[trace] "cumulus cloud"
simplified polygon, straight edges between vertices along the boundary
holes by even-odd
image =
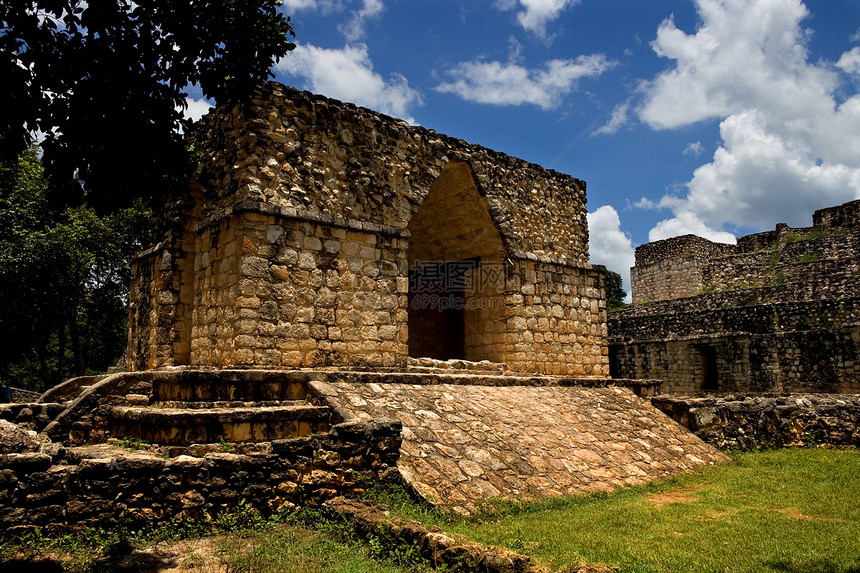
[[[523,9],[517,12],[517,21],[523,28],[541,38],[547,38],[547,24],[558,18],[562,11],[571,6],[579,4],[579,0],[519,0],[519,2],[511,1],[498,1],[497,6],[505,10],[515,9],[518,5]]]
[[[854,47],[853,49],[843,54],[842,55],[836,65],[845,72],[851,74],[860,74],[860,47]]]
[[[628,114],[630,107],[630,103],[628,100],[627,102],[617,105],[612,112],[608,122],[593,132],[592,135],[608,134],[614,134],[628,122]]]
[[[598,76],[616,64],[603,54],[581,55],[574,59],[556,59],[548,61],[539,69],[530,69],[512,62],[486,61],[479,60],[461,63],[447,72],[452,81],[440,83],[435,89],[440,92],[453,93],[468,101],[497,105],[513,105],[532,104],[544,109],[551,109],[557,105],[563,96],[571,92],[580,78]]]
[[[352,43],[363,39],[366,32],[366,25],[368,21],[379,16],[385,8],[381,0],[363,0],[362,7],[353,11],[350,20],[338,27],[338,29],[345,37],[348,43]]]
[[[617,212],[612,206],[605,205],[600,207],[595,211],[587,214],[589,233],[589,239],[590,261],[595,264],[601,264],[621,275],[625,289],[628,293],[628,303],[630,290],[630,269],[634,264],[634,250],[630,237],[620,229],[620,218]]]
[[[831,63],[809,61],[806,44],[811,32],[802,25],[809,13],[800,0],[696,0],[701,24],[692,35],[679,30],[671,18],[661,23],[652,46],[656,53],[673,61],[673,66],[642,86],[645,98],[638,117],[655,129],[672,129],[707,120],[720,120],[721,141],[710,163],[700,166],[686,185],[686,195],[659,201],[673,210],[674,218],[661,222],[652,232],[651,238],[664,238],[673,233],[693,232],[718,240],[728,240],[725,225],[769,228],[776,222],[807,224],[811,210],[860,197],[860,95],[840,96],[839,75]],[[838,65],[846,71],[855,69],[854,50],[844,53]]]
[[[214,106],[202,98],[198,99],[188,97],[186,100],[187,107],[184,111],[184,117],[193,121],[197,121]]]
[[[337,99],[350,102],[401,118],[409,122],[414,123],[409,111],[411,107],[423,103],[420,93],[409,86],[407,79],[399,74],[392,74],[387,80],[375,72],[365,44],[359,44],[338,49],[327,49],[309,45],[300,45],[277,64],[277,68],[281,73],[304,78],[306,89]]]
[[[678,210],[672,218],[663,220],[649,231],[649,242],[687,234],[693,234],[716,242],[732,244],[736,242],[736,238],[732,233],[714,230],[701,221],[696,213],[688,210]]]

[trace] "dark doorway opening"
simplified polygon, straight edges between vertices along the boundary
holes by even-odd
[[[617,346],[609,345],[609,360],[610,378],[620,378],[620,364],[618,355],[619,349]]]
[[[480,267],[480,256],[467,259],[423,266],[409,271],[409,355],[428,357],[441,360],[466,359],[465,336],[465,317],[467,294],[472,288],[471,281],[475,271]]]
[[[701,356],[702,382],[702,390],[707,391],[714,391],[719,390],[718,363],[717,362],[717,351],[716,347],[708,345],[697,346],[697,348]]]

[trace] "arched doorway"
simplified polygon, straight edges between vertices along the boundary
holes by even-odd
[[[479,194],[471,169],[465,162],[452,162],[445,167],[408,225],[411,234],[408,253],[410,282],[408,319],[410,356],[453,359],[504,361],[504,311],[503,296],[505,284],[504,257],[505,250],[499,232],[489,214],[486,198]]]

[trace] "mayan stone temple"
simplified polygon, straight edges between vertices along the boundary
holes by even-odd
[[[210,113],[191,137],[201,158],[190,200],[172,235],[136,261],[131,292],[131,330],[128,368],[139,370],[168,366],[288,368],[313,367],[406,367],[409,356],[505,363],[515,372],[607,377],[608,373],[607,337],[603,305],[603,269],[589,264],[584,181],[339,102],[318,98],[272,85],[247,107]]]
[[[366,481],[399,482],[426,501],[467,513],[480,500],[502,497],[532,498],[613,489],[724,461],[728,458],[651,405],[659,380],[610,379],[603,267],[589,264],[585,183],[570,176],[345,103],[268,82],[247,102],[210,111],[188,136],[200,161],[187,196],[164,208],[171,227],[160,243],[138,256],[133,263],[126,373],[72,379],[9,414],[51,439],[50,445],[24,446],[5,486],[11,509],[0,511],[0,523],[9,527],[85,525],[176,516],[198,520],[243,502],[265,514],[360,492]],[[52,491],[40,506],[29,497],[28,472],[48,472],[41,483]],[[129,438],[147,446],[134,452],[117,446]]]

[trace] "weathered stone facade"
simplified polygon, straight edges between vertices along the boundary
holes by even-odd
[[[270,83],[261,87],[252,102],[208,114],[189,137],[201,157],[189,198],[176,215],[174,230],[161,243],[135,260],[130,300],[129,370],[179,365],[280,368],[345,366],[402,369],[408,356],[505,362],[516,372],[608,376],[603,267],[588,264],[585,183],[565,175],[357,107]]]
[[[631,271],[634,307],[609,314],[611,369],[616,376],[664,379],[663,392],[686,394],[740,392],[815,392],[860,393],[860,200],[815,212],[812,227],[790,228],[780,223],[773,231],[738,238],[737,245],[717,244],[691,235],[645,244],[636,249],[636,265]]]

